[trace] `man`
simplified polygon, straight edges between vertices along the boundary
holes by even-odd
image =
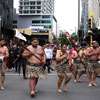
[[[64,46],[63,44],[60,50],[57,50],[56,57],[56,65],[57,63],[55,70],[56,68],[58,78],[57,83],[57,91],[58,95],[60,93],[62,93],[62,89],[61,89],[63,85],[63,89],[65,92],[68,91],[68,84],[72,76],[72,74],[70,70],[68,62],[69,58],[68,57],[67,47],[64,43]]]
[[[89,86],[96,86],[96,69],[97,69],[99,64],[98,61],[99,61],[100,49],[99,44],[95,41],[93,41],[92,46],[93,47],[88,48],[86,51],[86,55],[88,58],[88,67],[87,67],[89,82]]]
[[[28,66],[28,72],[29,82],[30,90],[30,94],[32,97],[35,96],[36,90],[35,91],[37,83],[40,76],[40,74],[44,74],[43,69],[43,67],[42,69],[44,62],[45,64],[45,54],[43,49],[39,44],[38,40],[35,38],[33,38],[32,41],[31,45],[30,45],[26,48],[25,49],[22,55],[27,59],[28,63],[27,68]]]
[[[5,42],[2,38],[0,41],[0,89],[3,90],[4,90],[5,76],[6,62],[6,60],[8,57],[9,56],[8,49],[5,45]]]
[[[52,60],[53,56],[53,51],[51,47],[50,49],[50,44],[46,44],[46,46],[44,50],[46,55],[46,65],[45,63],[44,68],[45,70],[47,66],[48,72],[48,73],[52,72],[49,70],[52,70],[53,72],[53,70],[50,65],[51,65]]]

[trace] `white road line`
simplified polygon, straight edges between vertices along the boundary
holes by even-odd
[[[8,73],[4,75],[9,76],[23,76],[23,74],[18,75],[20,74],[18,74]],[[55,76],[57,74],[48,74],[48,76]]]

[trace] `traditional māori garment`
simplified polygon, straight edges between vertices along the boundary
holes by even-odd
[[[83,62],[78,59],[75,59],[74,61],[75,71],[76,71],[80,72],[85,71],[85,65],[82,63]]]
[[[67,60],[65,58],[64,60],[57,64],[55,68],[57,72],[58,75],[63,74],[68,74],[66,75],[71,74],[70,67],[68,64]]]
[[[87,71],[89,72],[93,72],[97,73],[98,72],[96,71],[100,71],[100,65],[99,61],[94,61],[88,60],[87,63]],[[99,73],[100,73],[100,72],[99,72]]]
[[[5,63],[1,58],[0,61],[0,75],[4,75],[5,73],[6,64]]]
[[[47,76],[47,72],[43,69],[42,65],[32,64],[28,65],[27,66],[27,77],[30,78],[34,78],[32,77],[39,78],[45,79]]]

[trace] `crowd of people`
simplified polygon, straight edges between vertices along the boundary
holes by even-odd
[[[77,46],[72,46],[70,49],[66,44],[54,45],[56,44],[47,43],[43,46],[40,46],[37,38],[33,38],[31,44],[28,45],[23,42],[18,44],[19,43],[14,43],[11,41],[9,45],[10,46],[6,45],[6,42],[2,39],[0,39],[0,89],[3,90],[5,86],[5,72],[9,70],[14,70],[20,74],[21,72],[21,67],[23,71],[23,78],[25,79],[29,79],[29,82],[30,96],[35,96],[36,92],[36,88],[39,78],[42,78],[48,74],[46,73],[52,73],[50,72],[55,71],[57,74],[58,79],[57,80],[57,92],[58,94],[62,93],[62,89],[64,91],[68,91],[68,84],[72,78],[74,81],[75,82],[80,82],[80,77],[84,74],[86,74],[88,79],[88,86],[97,86],[96,79],[96,77],[99,73],[100,75],[100,47],[98,43],[99,42],[94,41],[92,42],[92,46],[87,45],[81,46],[75,45]]]

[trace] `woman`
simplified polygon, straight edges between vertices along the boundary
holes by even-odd
[[[0,89],[3,90],[4,89],[5,75],[6,64],[6,60],[5,59],[9,56],[8,49],[5,45],[5,42],[2,38],[0,41]]]
[[[72,75],[70,71],[70,69],[68,63],[68,57],[67,46],[64,44],[61,48],[60,50],[57,50],[56,57],[56,62],[57,64],[56,69],[58,77],[57,86],[57,93],[61,93],[62,92],[61,87],[63,84],[63,90],[66,91],[67,91],[67,85],[70,80]],[[63,82],[64,80],[64,84]]]

